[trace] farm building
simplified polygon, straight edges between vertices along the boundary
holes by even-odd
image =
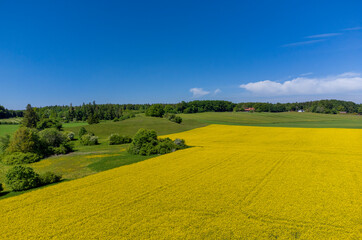
[[[255,108],[251,107],[252,108],[245,108],[244,111],[246,112],[255,111]]]

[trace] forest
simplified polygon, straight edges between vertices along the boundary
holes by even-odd
[[[302,110],[307,112],[331,114],[344,113],[357,113],[362,114],[362,104],[358,104],[350,101],[332,100],[324,100],[290,103],[270,103],[256,102],[234,103],[229,101],[215,100],[197,100],[188,102],[183,101],[175,104],[96,104],[95,101],[91,103],[74,106],[72,104],[63,106],[49,106],[34,108],[40,120],[44,118],[62,119],[66,122],[73,121],[89,121],[95,123],[100,120],[126,119],[131,117],[136,113],[145,113],[152,106],[156,106],[164,114],[212,112],[220,112],[243,111],[247,108],[254,108],[254,112],[286,112]],[[9,110],[0,105],[0,119],[19,117],[23,116],[23,110]]]

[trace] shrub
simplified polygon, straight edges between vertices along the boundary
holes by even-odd
[[[39,152],[41,147],[41,143],[37,134],[36,130],[30,128],[22,127],[15,132],[13,137],[9,144],[9,145],[6,151],[10,153],[15,152],[21,152],[25,153],[30,152]]]
[[[130,153],[140,155],[164,154],[180,149],[187,147],[184,140],[180,139],[173,141],[169,138],[161,139],[157,139],[157,135],[154,130],[150,130],[140,129],[135,136],[128,150]]]
[[[87,130],[83,127],[81,127],[78,134],[78,135],[80,139],[83,135],[87,134]]]
[[[47,155],[56,154],[65,154],[70,152],[73,150],[71,144],[70,146],[69,140],[67,134],[64,133],[57,130],[53,128],[49,128],[39,132],[40,139],[42,143],[43,147],[43,153]]]
[[[47,172],[45,173],[41,175],[40,174],[41,183],[42,185],[46,185],[58,182],[60,181],[62,177],[59,175],[57,175],[51,172]]]
[[[80,140],[81,144],[86,145],[97,145],[98,143],[98,137],[88,133],[88,134],[83,135]]]
[[[169,138],[164,138],[166,139],[159,139],[159,143],[156,147],[157,153],[162,154],[171,153],[169,152],[174,152],[176,149],[176,147],[173,141]]]
[[[158,149],[156,148],[157,144],[157,141],[156,144],[153,142],[148,142],[150,143],[145,143],[139,150],[139,155],[144,155],[148,156],[151,155],[156,154],[158,153]]]
[[[66,154],[73,151],[73,149],[72,145],[67,142],[65,143],[64,143],[57,147],[50,147],[50,148],[52,152],[52,154],[60,155],[61,154]]]
[[[14,153],[8,154],[4,156],[3,155],[2,161],[3,163],[8,165],[19,164],[24,164],[36,162],[40,160],[41,158],[41,156],[35,153],[28,153],[16,152]]]
[[[174,141],[175,146],[176,144],[176,149],[182,149],[187,147],[186,143],[185,145],[185,140],[183,139],[176,138]]]
[[[66,135],[55,129],[49,128],[39,132],[39,135],[41,142],[48,146],[57,147],[68,140]]]
[[[72,146],[70,145],[68,137],[62,132],[54,128],[47,128],[39,132],[35,130],[28,128],[22,127],[16,131],[13,138],[10,142],[8,147],[6,150],[6,154],[15,153],[35,153],[39,156],[47,156],[53,154],[63,154],[73,151]],[[25,155],[21,155],[17,154],[16,156],[9,156],[8,162],[18,161],[14,159],[20,159],[19,161],[33,161],[33,159],[37,157],[29,157]]]
[[[19,166],[14,166],[14,167],[8,170],[6,174],[6,184],[14,191],[21,191],[37,187],[41,185],[41,180],[39,174],[35,173],[33,169],[29,167]]]
[[[166,114],[165,117],[169,120],[176,123],[180,124],[182,122],[182,118],[178,116],[177,116],[174,114]]]
[[[176,116],[174,120],[174,122],[179,124],[182,123],[182,118],[178,116]]]
[[[75,136],[75,133],[73,132],[67,132],[66,135],[69,141],[70,141],[74,140]]]
[[[163,116],[169,120],[173,119],[176,115],[175,114],[171,114],[167,113]]]
[[[126,136],[121,136],[118,134],[112,134],[109,138],[109,144],[112,145],[116,145],[120,144],[131,143],[132,141],[132,139],[130,137]]]
[[[113,119],[113,122],[117,122],[120,121],[119,118],[117,118],[117,117]]]
[[[62,128],[62,124],[57,120],[46,118],[44,119],[43,119],[37,123],[37,129],[42,130],[46,129],[47,128],[54,128],[58,130],[61,130]]]
[[[158,144],[157,136],[156,132],[153,130],[139,129],[135,136],[134,137],[128,151],[133,154],[147,155],[151,155],[147,153],[150,153],[154,151],[150,149],[154,147]]]

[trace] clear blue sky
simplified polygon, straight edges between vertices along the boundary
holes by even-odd
[[[70,104],[76,105],[94,100],[98,103],[143,103],[188,101],[196,99],[222,99],[236,102],[247,101],[261,101],[282,102],[334,98],[362,102],[362,1],[356,1],[172,1],[35,1],[0,1],[0,104],[10,109],[24,109],[27,103],[37,106]]]

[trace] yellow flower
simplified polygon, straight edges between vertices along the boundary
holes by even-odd
[[[6,199],[0,201],[0,239],[217,239],[361,239],[361,225],[362,129],[323,129],[254,127],[211,125],[185,132],[169,135],[170,139],[183,138],[191,148],[164,155],[135,164],[124,166],[72,181],[62,183]]]

